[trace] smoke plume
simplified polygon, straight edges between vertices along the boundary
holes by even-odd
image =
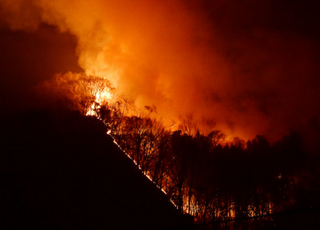
[[[68,33],[76,38],[76,54],[79,65],[87,75],[105,76],[117,90],[121,94],[132,99],[138,107],[156,105],[158,114],[168,120],[189,116],[205,131],[212,129],[219,129],[232,137],[238,136],[245,139],[252,138],[257,134],[266,135],[272,142],[288,132],[290,128],[305,132],[308,127],[319,127],[319,107],[319,41],[320,35],[318,27],[320,21],[314,1],[259,1],[247,0],[239,2],[235,1],[205,0],[196,1],[168,0],[157,1],[143,0],[132,1],[128,0],[57,0],[53,1],[39,0],[0,0],[0,24],[14,31],[24,31],[35,34],[45,25],[54,26],[61,33]]]

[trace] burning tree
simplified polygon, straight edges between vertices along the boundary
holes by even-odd
[[[62,74],[58,74],[52,79],[42,84],[41,88],[47,89],[57,97],[65,97],[72,101],[76,109],[80,110],[81,113],[88,115],[97,115],[95,111],[104,104],[111,100],[115,91],[110,82],[104,77],[98,76],[87,75],[83,73],[72,73],[70,72],[63,75]]]

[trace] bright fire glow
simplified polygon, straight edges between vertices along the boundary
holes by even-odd
[[[109,88],[106,88],[102,89],[102,90],[97,87],[96,88],[94,91],[98,91],[95,95],[95,99],[94,101],[88,109],[86,115],[87,116],[95,116],[97,115],[96,110],[100,108],[102,104],[108,103],[113,98],[113,94],[111,92]]]

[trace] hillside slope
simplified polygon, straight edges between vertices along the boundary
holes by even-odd
[[[160,229],[192,223],[180,214],[161,191],[140,172],[130,159],[125,156],[106,133],[105,127],[95,118],[84,117],[75,112],[60,108],[50,109],[33,110],[6,120],[1,126],[1,151],[0,162],[1,174],[0,205],[2,213],[1,228],[22,229]]]

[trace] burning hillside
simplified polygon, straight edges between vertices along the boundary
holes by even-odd
[[[13,158],[8,151],[4,162],[18,162],[19,167],[12,164],[13,171],[26,167],[20,162],[38,163],[29,155],[23,155],[24,149],[41,151],[39,146],[56,146],[55,140],[61,141],[64,148],[54,150],[59,153],[61,149],[76,155],[82,148],[67,144],[69,135],[73,139],[86,137],[95,144],[95,136],[76,129],[78,118],[99,123],[105,137],[110,139],[107,132],[144,173],[151,180],[171,198],[180,212],[193,215],[198,223],[214,224],[225,223],[226,229],[247,229],[249,225],[260,230],[260,223],[266,223],[273,227],[276,221],[279,226],[287,224],[275,215],[291,212],[314,211],[314,205],[319,206],[319,138],[320,134],[319,87],[319,19],[316,4],[313,0],[288,2],[275,0],[258,2],[251,0],[241,2],[210,0],[165,0],[161,1],[97,0],[0,0],[0,96],[3,111],[12,117],[2,130],[3,140],[10,140],[5,146],[13,149]],[[61,126],[42,127],[49,122],[45,112],[49,107],[54,116],[65,116],[71,132]],[[48,150],[51,158],[38,154],[35,159],[45,160],[47,164],[56,163],[53,150]],[[60,114],[57,104],[67,105],[78,117],[66,116],[70,111]],[[35,109],[37,115],[26,116],[21,111]],[[81,163],[86,168],[95,169],[90,163],[84,159]],[[94,149],[104,154],[104,149],[92,145]],[[58,164],[51,168],[51,173],[60,168]],[[15,134],[22,144],[15,145]],[[42,133],[47,135],[42,145]],[[15,131],[9,139],[6,134]],[[85,153],[91,152],[87,145]],[[13,122],[18,117],[21,121]]]

